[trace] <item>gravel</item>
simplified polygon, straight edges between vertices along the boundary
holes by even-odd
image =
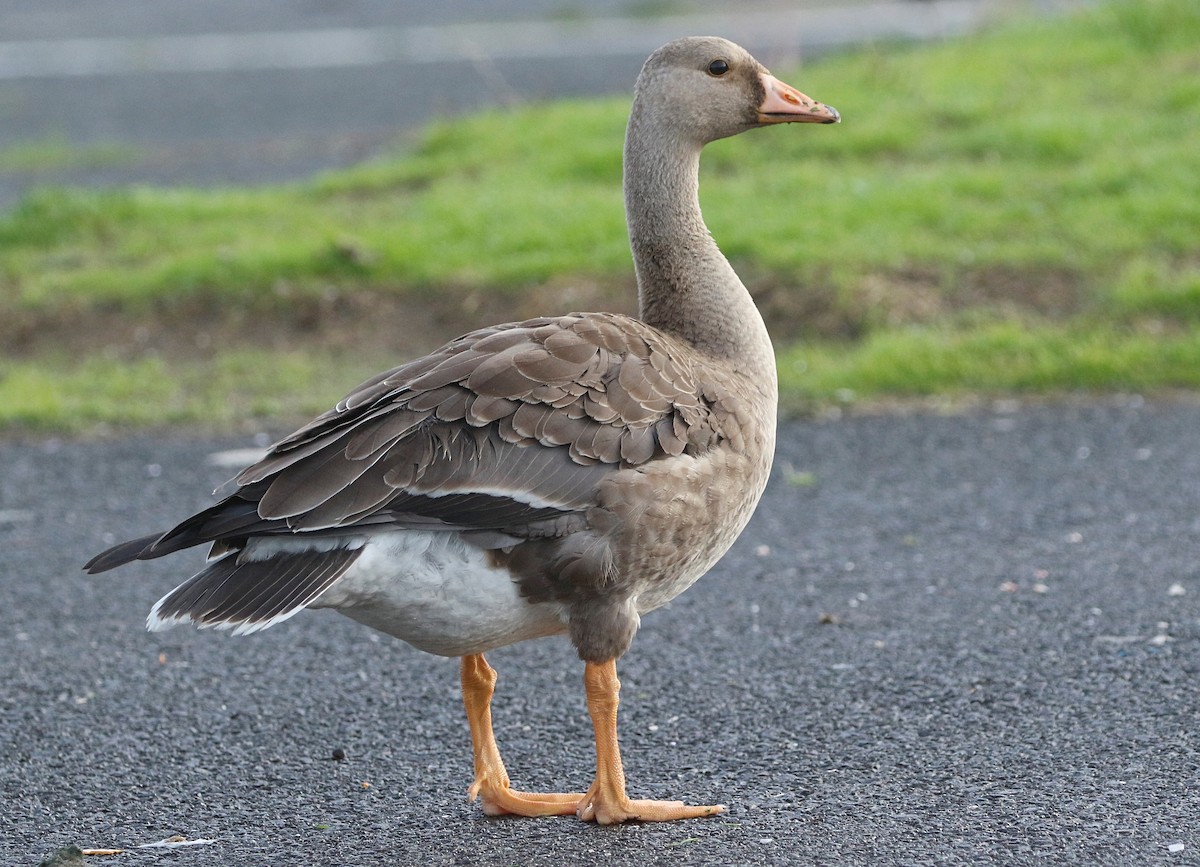
[[[207,491],[231,473],[206,461],[213,452],[253,445],[247,438],[190,438],[178,433],[101,441],[39,440],[0,443],[0,800],[0,864],[35,864],[67,846],[129,849],[125,856],[85,858],[90,864],[522,864],[1195,864],[1200,856],[1200,751],[1196,739],[1200,662],[1200,411],[1194,402],[1124,399],[1028,408],[1002,403],[956,415],[908,414],[783,425],[774,481],[748,532],[704,581],[646,622],[620,669],[624,686],[621,731],[632,795],[730,805],[724,816],[682,823],[600,828],[570,819],[489,819],[465,800],[471,761],[453,661],[428,656],[325,611],[246,638],[184,630],[148,635],[142,621],[154,600],[200,564],[198,551],[89,578],[78,566],[107,543],[165,526],[208,503]],[[563,639],[546,639],[491,654],[501,677],[495,708],[497,734],[517,787],[582,789],[589,783],[593,757],[578,660]],[[174,836],[214,842],[180,848],[134,848]]]

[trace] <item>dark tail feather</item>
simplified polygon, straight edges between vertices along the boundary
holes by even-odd
[[[121,543],[92,558],[82,568],[93,575],[139,559],[146,560],[164,556],[173,552],[197,545],[224,539],[233,539],[237,548],[250,536],[287,530],[287,522],[280,520],[264,520],[258,516],[255,502],[250,501],[236,494],[188,518],[170,530]]]
[[[94,574],[106,571],[131,562],[136,559],[164,534],[160,532],[121,543],[106,550],[89,560],[83,567],[86,572]]]
[[[280,552],[263,559],[244,560],[243,551],[228,555],[209,564],[205,569],[170,592],[155,605],[148,618],[148,628],[156,632],[180,623],[191,622],[198,626],[230,629],[236,634],[251,633],[285,620],[313,602],[345,572],[361,553],[362,547],[339,547],[324,551],[312,550]]]

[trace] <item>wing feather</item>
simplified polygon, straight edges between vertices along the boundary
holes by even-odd
[[[524,530],[541,535],[576,526],[596,503],[602,479],[621,469],[684,453],[701,453],[726,440],[737,444],[748,421],[744,385],[724,380],[689,347],[637,320],[614,314],[574,314],[488,328],[460,337],[428,356],[384,372],[361,384],[335,407],[279,442],[262,460],[242,471],[231,483],[225,499],[165,534],[115,546],[88,564],[96,572],[139,557],[154,557],[193,543],[215,542],[214,552],[235,551],[257,534],[346,532],[356,527],[428,526],[520,538]],[[296,576],[279,571],[270,575],[282,587]]]

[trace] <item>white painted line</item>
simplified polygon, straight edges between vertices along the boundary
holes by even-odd
[[[209,465],[221,468],[242,468],[258,462],[266,455],[268,449],[249,447],[221,451],[209,454],[206,461]]]
[[[20,509],[0,509],[0,525],[23,523],[34,521],[37,517],[36,513],[30,510]]]
[[[544,59],[645,54],[666,41],[684,35],[716,34],[760,47],[796,50],[880,39],[945,37],[969,31],[984,19],[987,0],[931,0],[919,3],[879,2],[847,7],[772,10],[649,18],[615,18],[580,21],[482,23],[402,28],[353,28],[130,38],[89,38],[0,42],[0,80],[182,73],[315,69],[368,66],[390,63],[415,64],[513,59]]]

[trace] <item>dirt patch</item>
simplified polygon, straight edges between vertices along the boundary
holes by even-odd
[[[776,276],[766,276],[746,281],[774,339],[783,342],[791,342],[804,337],[820,337],[851,338],[859,336],[866,330],[867,321],[859,305],[854,303],[829,280],[819,276],[806,279],[800,284],[785,282]]]
[[[907,268],[891,272],[869,274],[862,278],[858,293],[860,312],[865,325],[891,327],[930,322],[948,313],[945,280],[937,270],[926,268]]]
[[[135,312],[103,307],[61,309],[49,312],[9,311],[0,316],[0,343],[7,358],[33,357],[48,353],[99,354],[122,359],[157,352],[203,359],[229,348],[252,346],[267,349],[293,349],[300,345],[338,352],[384,353],[399,360],[427,352],[454,336],[484,325],[579,310],[605,310],[633,314],[637,310],[634,283],[605,283],[585,278],[563,278],[519,291],[497,292],[456,286],[393,293],[379,288],[361,292],[344,291],[277,297],[259,308],[236,306],[217,299],[194,299]],[[970,309],[999,309],[1060,317],[1079,312],[1086,300],[1083,275],[1063,269],[1025,269],[991,266],[951,273],[925,267],[864,274],[841,286],[829,275],[813,275],[796,282],[771,273],[749,274],[746,281],[776,340],[784,343],[805,337],[853,339],[875,329],[931,322]]]
[[[358,293],[332,291],[320,296],[298,295],[264,309],[232,305],[215,299],[196,299],[135,311],[106,307],[60,309],[50,312],[19,311],[0,316],[0,354],[12,358],[28,358],[46,354],[103,355],[115,358],[139,357],[151,353],[166,353],[191,359],[205,359],[225,349],[248,346],[276,350],[307,346],[337,352],[388,353],[400,360],[427,352],[458,335],[488,324],[583,309],[598,309],[632,313],[637,309],[632,287],[607,286],[595,282],[562,280],[510,295],[454,287],[404,294],[376,290]]]
[[[1029,313],[1052,318],[1063,318],[1080,312],[1088,302],[1085,275],[1063,268],[1020,268],[1009,266],[990,266],[972,269],[942,269],[916,266],[847,276],[828,274],[807,275],[789,283],[774,274],[758,275],[746,280],[776,339],[785,342],[803,338],[855,339],[873,330],[934,322],[972,310]]]
[[[994,265],[962,272],[959,276],[957,290],[954,294],[954,306],[959,309],[982,306],[1002,306],[1031,311],[1051,317],[1061,317],[1078,313],[1086,302],[1085,279],[1083,274],[1069,269],[1056,267],[1021,268],[1002,265]]]

